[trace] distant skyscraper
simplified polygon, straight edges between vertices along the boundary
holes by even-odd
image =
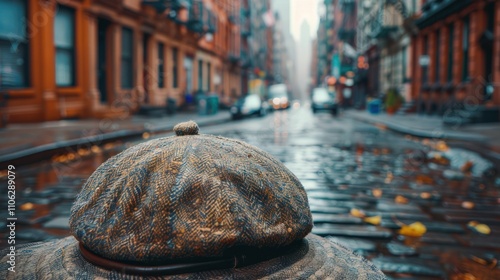
[[[303,100],[307,98],[309,89],[310,79],[311,52],[311,39],[310,28],[308,22],[304,21],[301,24],[300,35],[300,39],[297,45],[296,51],[298,55],[297,60],[297,65],[296,69],[297,71],[297,75],[298,87],[300,92],[296,96]]]
[[[271,2],[273,11],[279,12],[280,18],[282,23],[283,29],[285,33],[290,33],[290,0],[274,0]]]
[[[300,98],[300,90],[297,90],[296,70],[297,62],[297,57],[295,51],[296,47],[295,45],[296,43],[291,34],[291,29],[290,31],[291,23],[291,0],[272,0],[272,9],[279,13],[280,19],[281,24],[283,32],[284,40],[287,56],[289,59],[287,67],[288,69],[288,79],[289,83],[288,86],[290,87],[293,98]]]

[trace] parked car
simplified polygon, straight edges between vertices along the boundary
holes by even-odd
[[[277,84],[275,85],[271,85],[268,89],[268,102],[272,109],[277,110],[290,108],[289,96],[287,86],[284,84]]]
[[[335,92],[330,92],[325,88],[314,88],[311,95],[311,108],[314,113],[321,111],[330,111],[333,115],[337,115],[338,111],[338,101],[337,103]]]
[[[266,102],[262,100],[260,96],[255,94],[251,94],[244,97],[236,101],[236,102],[230,109],[232,119],[238,119],[249,116],[262,116],[266,115],[268,110],[268,106]]]

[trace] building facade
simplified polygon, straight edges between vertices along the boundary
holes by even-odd
[[[494,114],[484,118],[499,121],[498,108],[500,100],[500,1],[477,0],[451,1],[437,1],[427,0],[422,7],[422,14],[416,23],[420,31],[413,41],[413,59],[423,61],[413,64],[414,79],[412,85],[412,98],[418,103],[418,112],[428,114],[440,114],[447,118],[469,119],[475,117],[482,118],[480,114],[489,112]]]
[[[328,86],[332,91],[335,89],[338,101],[346,105],[350,105],[352,97],[352,89],[354,76],[353,67],[356,56],[357,8],[356,1],[352,0],[325,0],[319,11],[320,17],[320,22],[317,35],[316,49],[317,71],[313,72],[315,84],[312,86]]]
[[[393,89],[403,96],[408,103],[412,101],[411,92],[412,70],[410,66],[414,63],[411,46],[412,37],[418,32],[415,22],[419,15],[421,1],[413,0],[379,1],[365,0],[358,0],[358,16],[357,36],[358,52],[356,88],[355,95],[360,108],[364,106],[363,102],[368,97],[383,97],[389,90]]]
[[[300,98],[298,88],[297,81],[297,77],[295,76],[297,63],[296,60],[297,58],[295,50],[295,46],[296,44],[290,32],[291,20],[291,0],[273,0],[272,2],[273,10],[279,14],[279,20],[277,20],[277,23],[280,27],[274,29],[282,34],[280,39],[282,42],[281,55],[286,57],[286,69],[287,73],[283,74],[288,78],[285,82],[288,86],[291,97],[295,99]]]
[[[240,45],[239,15],[240,9],[239,1],[221,0],[185,0],[163,1],[115,0],[0,0],[0,92],[8,98],[7,106],[2,109],[10,122],[33,122],[77,118],[125,117],[138,110],[139,106],[163,106],[168,98],[175,99],[178,105],[184,104],[186,93],[195,95],[200,91],[219,94],[221,102],[230,102],[232,96],[240,95],[241,74],[240,65],[234,61],[238,56]]]
[[[274,83],[281,84],[281,83],[286,84],[290,89],[289,72],[289,65],[290,58],[289,58],[286,44],[285,31],[283,28],[283,24],[279,13],[275,11],[274,19],[275,17],[275,23],[273,27],[273,68],[272,72],[273,78]]]
[[[245,94],[257,94],[264,96],[268,85],[273,83],[273,77],[272,73],[273,67],[273,33],[274,17],[271,9],[270,0],[242,0],[241,7],[242,7],[241,14],[242,19],[241,26],[241,42],[242,46],[241,51],[241,64],[243,69],[242,78],[242,92]]]

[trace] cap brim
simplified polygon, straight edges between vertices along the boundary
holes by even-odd
[[[233,269],[215,270],[169,276],[165,279],[226,279],[230,278],[239,279],[347,279],[386,279],[383,273],[371,263],[343,246],[320,237],[313,234],[309,234],[300,248],[289,254],[256,264],[240,268]],[[79,251],[77,241],[73,236],[52,241],[27,244],[17,248],[15,263],[15,273],[8,272],[7,252],[2,252],[3,257],[0,264],[0,279],[94,279],[98,278],[107,279],[126,279],[132,276],[113,271],[106,270],[93,265],[84,260]]]

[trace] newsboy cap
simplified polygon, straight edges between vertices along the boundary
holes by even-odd
[[[286,279],[327,278],[350,279],[384,279],[384,275],[372,264],[341,246],[310,233],[313,224],[306,193],[300,181],[281,162],[262,150],[241,141],[216,136],[200,134],[197,124],[191,121],[174,126],[175,136],[152,140],[134,146],[107,160],[87,180],[73,205],[69,222],[72,236],[59,240],[24,245],[18,252],[19,270],[15,276],[30,279],[40,278],[77,279],[150,277],[187,279],[226,278],[250,279],[265,278]],[[0,276],[13,277],[2,268]],[[5,266],[5,257],[0,267]]]

